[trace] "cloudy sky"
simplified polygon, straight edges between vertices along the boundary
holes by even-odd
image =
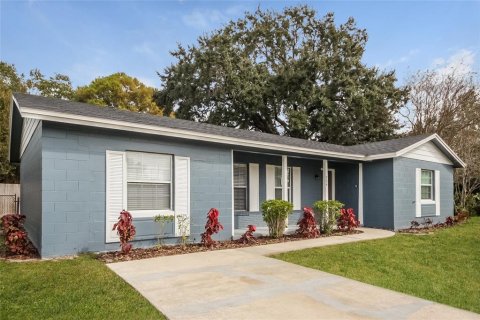
[[[313,2],[203,1],[33,1],[2,1],[0,3],[0,59],[15,64],[20,72],[26,73],[33,68],[39,68],[46,76],[56,72],[69,75],[75,85],[87,84],[96,77],[122,71],[134,76],[152,86],[159,87],[161,82],[156,74],[174,61],[169,53],[179,43],[186,45],[195,43],[198,36],[220,27],[230,20],[239,18],[247,11],[253,11],[259,6],[263,9],[281,10],[283,7],[306,3],[315,8],[320,16],[333,11],[339,24],[351,16],[355,18],[359,27],[368,29],[369,39],[364,59],[365,64],[387,70],[396,69],[400,84],[416,70],[434,68],[447,72],[456,65],[462,72],[480,71],[480,1],[317,1]]]

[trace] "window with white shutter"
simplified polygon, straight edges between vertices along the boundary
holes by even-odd
[[[161,213],[159,211],[172,211],[172,155],[135,152],[126,152],[126,158],[127,167],[126,174],[127,196],[127,210],[131,212],[133,216],[150,216]]]
[[[236,163],[234,166],[234,207],[235,211],[247,211],[247,195],[248,173],[248,169],[247,164]]]

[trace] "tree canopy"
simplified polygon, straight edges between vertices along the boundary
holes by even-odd
[[[128,110],[138,112],[144,112],[162,116],[163,114],[162,108],[157,105],[153,99],[154,89],[145,85],[137,79],[124,73],[117,73],[104,77],[100,77],[92,81],[89,85],[78,88],[75,94],[75,100],[82,102]]]
[[[161,89],[156,95],[156,101],[170,111],[175,110],[175,117],[227,126],[348,145],[360,142],[385,139],[394,135],[398,125],[394,115],[406,101],[408,89],[395,87],[395,71],[383,72],[374,67],[368,67],[362,61],[368,36],[365,30],[357,28],[353,17],[338,27],[331,12],[319,20],[314,9],[303,6],[284,9],[281,13],[258,10],[253,13],[246,13],[244,18],[228,23],[224,28],[199,38],[196,45],[185,47],[181,45],[172,54],[178,61],[159,74],[163,84]]]

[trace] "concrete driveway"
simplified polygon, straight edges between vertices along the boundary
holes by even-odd
[[[264,255],[312,247],[388,237],[394,234],[387,231],[371,229],[363,229],[363,234],[339,237],[333,237],[238,249],[215,251],[108,264],[110,268],[129,283],[170,319],[480,319],[480,315],[359,282],[338,276],[273,259]]]

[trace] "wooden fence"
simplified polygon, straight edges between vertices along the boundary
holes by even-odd
[[[20,197],[20,184],[0,184],[0,216],[9,213],[18,213]]]

